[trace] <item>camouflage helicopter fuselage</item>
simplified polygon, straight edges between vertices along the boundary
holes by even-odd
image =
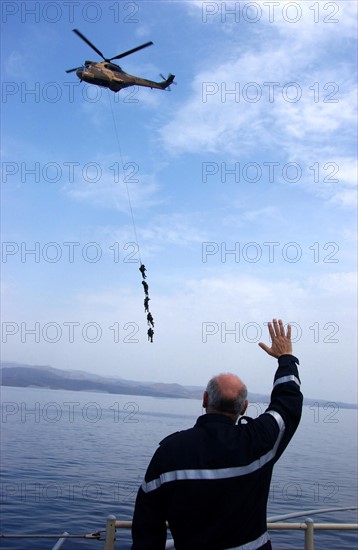
[[[83,67],[81,67],[76,70],[76,74],[80,80],[92,84],[108,88],[115,92],[128,87],[137,85],[152,88],[165,89],[174,81],[174,75],[169,75],[168,79],[164,80],[161,82],[157,82],[131,75],[125,72],[116,64],[109,62],[100,62],[86,61]]]

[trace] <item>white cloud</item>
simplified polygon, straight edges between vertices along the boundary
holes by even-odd
[[[310,283],[315,292],[318,290],[321,292],[327,292],[338,295],[342,298],[348,299],[357,292],[357,274],[352,272],[337,272],[339,273],[328,274],[316,277],[310,279]]]
[[[347,156],[347,144],[355,140],[357,93],[353,67],[348,58],[343,60],[339,53],[336,59],[328,58],[331,41],[353,37],[355,6],[353,2],[335,4],[339,7],[339,23],[328,23],[334,5],[309,8],[305,2],[296,2],[302,9],[303,16],[297,24],[289,24],[278,7],[278,18],[272,23],[261,21],[256,24],[256,29],[270,33],[263,38],[254,34],[246,39],[244,51],[241,42],[235,35],[231,40],[223,40],[221,47],[207,63],[207,68],[198,73],[191,85],[191,94],[168,124],[161,129],[161,137],[168,152],[173,155],[192,154],[215,154],[229,160],[254,154],[256,159],[264,154],[276,155],[275,160],[285,158],[306,167],[306,175],[312,175],[309,168],[316,163],[326,167],[325,187],[307,182],[313,179],[305,176],[299,183],[305,190],[342,206],[354,206],[355,194],[350,188],[355,181],[353,159]],[[236,24],[233,17],[223,24],[220,13],[224,6],[221,2],[215,4],[218,12],[215,16],[215,29]],[[332,163],[339,164],[339,187],[332,185],[329,176]],[[191,14],[202,7],[200,2],[193,2]],[[239,3],[228,3],[226,7],[238,9]],[[321,18],[319,23],[314,22],[315,17]],[[345,169],[340,163],[343,159],[346,164]],[[319,15],[314,13],[314,9],[320,9]],[[258,100],[254,103],[256,93]]]
[[[196,243],[200,243],[206,238],[205,234],[200,228],[200,223],[197,225],[194,224],[195,213],[190,213],[190,216],[180,213],[174,213],[154,216],[148,227],[141,230],[141,237],[147,242],[154,242],[159,246],[163,246],[169,244],[182,247],[186,247]]]
[[[64,191],[70,198],[80,201],[89,202],[97,206],[108,208],[113,208],[122,212],[129,213],[132,205],[136,209],[148,208],[162,202],[158,195],[159,185],[152,176],[141,175],[139,180],[135,175],[135,172],[131,172],[129,185],[125,181],[127,176],[125,174],[117,181],[114,173],[106,172],[101,170],[101,175],[98,174],[98,166],[94,166],[93,173],[88,171],[86,178],[65,186]],[[135,166],[133,162],[133,170],[135,170]]]
[[[331,198],[330,201],[332,203],[340,206],[353,208],[355,209],[357,208],[358,200],[357,190],[344,190],[334,194]]]
[[[277,218],[278,214],[277,208],[272,206],[268,206],[260,209],[254,210],[249,210],[243,213],[242,216],[243,220],[246,221],[253,222],[258,220],[262,223],[263,219],[268,220],[272,220]]]
[[[318,103],[318,93],[316,96],[317,102],[314,100],[313,91],[309,92],[309,82],[305,87],[306,96],[296,103],[290,103],[286,101],[278,103],[275,112],[278,127],[288,139],[291,137],[302,140],[309,140],[314,143],[323,141],[328,143],[333,133],[340,131],[348,132],[353,135],[356,119],[356,87],[345,93],[339,92],[339,85],[335,82],[340,79],[338,74],[334,80],[328,80],[322,76],[317,84],[321,86],[320,95],[320,99]],[[289,147],[294,145],[289,141]],[[313,78],[312,81],[312,86],[314,86]],[[321,88],[325,88],[324,92]]]
[[[26,53],[13,50],[5,60],[5,69],[9,77],[18,78],[21,74],[21,78],[29,78],[31,74],[29,70],[29,55]]]
[[[268,2],[264,0],[258,0],[254,2],[236,1],[221,1],[211,2],[200,0],[191,0],[183,3],[189,15],[208,25],[216,24],[223,33],[237,32],[247,25],[253,29],[260,25],[265,25],[269,28],[275,28],[284,37],[294,38],[304,42],[317,44],[317,40],[328,39],[337,34],[349,38],[356,38],[356,27],[357,3],[353,0],[336,0],[336,2],[317,2],[311,3],[306,0],[297,0],[293,2]]]
[[[287,55],[288,43],[262,51],[251,51],[241,54],[239,47],[233,44],[229,60],[198,74],[192,85],[192,94],[170,123],[164,126],[161,133],[165,146],[170,152],[191,153],[211,152],[220,153],[245,152],[256,144],[268,147],[279,143],[285,150],[295,146],[296,140],[329,140],[332,134],[337,131],[353,133],[356,119],[356,87],[348,66],[338,67],[334,70],[307,71],[308,62],[316,57],[314,51],[306,52],[302,48]],[[172,132],[173,123],[177,130]]]

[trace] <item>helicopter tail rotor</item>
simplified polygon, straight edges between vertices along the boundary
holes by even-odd
[[[172,75],[170,72],[167,78],[165,78],[161,73],[160,76],[163,80],[163,81],[161,84],[161,88],[164,90],[168,89],[168,91],[172,91],[170,89],[170,85],[172,84],[177,85],[177,82],[174,81],[175,75]]]

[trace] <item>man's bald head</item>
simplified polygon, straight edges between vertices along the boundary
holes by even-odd
[[[216,375],[210,380],[204,393],[203,405],[205,408],[207,413],[220,413],[229,416],[236,421],[239,415],[244,413],[248,404],[247,399],[247,388],[240,378],[235,375],[230,373]]]

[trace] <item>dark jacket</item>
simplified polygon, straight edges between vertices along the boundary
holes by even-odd
[[[132,550],[162,550],[165,546],[167,520],[174,539],[176,550],[219,550],[243,547],[248,550],[271,548],[267,532],[266,509],[273,466],[289,443],[300,421],[303,399],[299,388],[300,384],[297,367],[298,359],[289,354],[279,357],[279,366],[275,375],[269,408],[255,419],[241,419],[237,425],[227,416],[220,414],[206,414],[199,417],[193,428],[170,435],[161,442],[150,463],[136,501],[132,530],[133,542]]]

